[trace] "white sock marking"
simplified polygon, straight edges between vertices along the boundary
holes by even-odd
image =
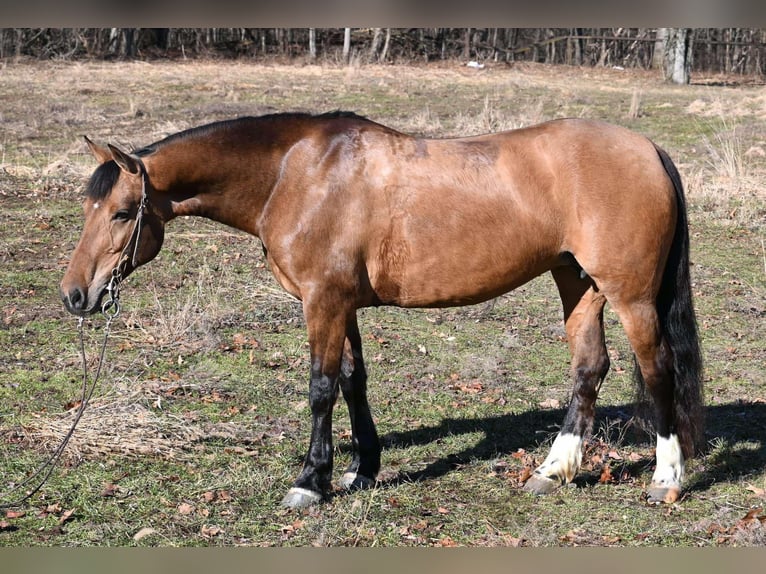
[[[557,479],[563,483],[567,483],[571,481],[579,470],[582,458],[582,437],[569,433],[560,433],[556,438],[546,459],[535,471],[545,477],[553,479]]]
[[[658,435],[657,437],[656,456],[656,469],[653,475],[652,482],[653,484],[666,487],[676,487],[680,488],[684,478],[684,461],[679,441],[677,435],[671,434],[669,438],[664,438]]]

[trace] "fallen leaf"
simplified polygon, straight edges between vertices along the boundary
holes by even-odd
[[[295,532],[303,527],[305,523],[303,520],[297,519],[291,524],[282,526],[280,530],[283,534],[287,535],[291,535],[295,533]]]
[[[18,528],[17,527],[4,520],[0,520],[0,532],[16,530]]]
[[[20,518],[26,515],[26,512],[22,510],[23,511],[16,511],[8,510],[6,513],[6,518],[13,519]]]
[[[182,503],[177,507],[177,511],[182,515],[186,515],[190,514],[194,512],[195,508],[194,506],[188,503]]]
[[[615,460],[622,460],[622,456],[616,451],[614,450],[610,450],[607,456],[612,459]]]
[[[63,525],[66,522],[71,519],[75,511],[75,509],[73,508],[63,512],[59,518],[59,522],[58,520],[59,525]]]
[[[211,538],[219,535],[223,533],[223,531],[220,527],[213,525],[203,525],[200,532],[203,537],[207,538]]]
[[[101,497],[111,497],[115,496],[120,487],[110,482],[105,485],[101,493]]]
[[[744,529],[748,528],[756,524],[766,522],[766,515],[763,515],[763,507],[757,507],[752,509],[738,522],[737,527]]]
[[[545,408],[556,409],[560,407],[560,401],[556,399],[550,398],[539,403],[540,408]]]
[[[445,536],[439,540],[439,545],[443,547],[454,547],[458,546],[457,542],[454,541],[451,537],[447,536]]]
[[[761,488],[753,486],[754,485],[748,485],[746,489],[746,490],[754,493],[757,497],[761,498],[765,498],[766,496],[766,489]]]
[[[637,462],[641,460],[643,458],[638,453],[632,452],[631,452],[628,457],[629,461],[633,462]]]
[[[614,481],[609,464],[605,464],[603,468],[599,480],[599,482],[603,484]]]
[[[137,532],[133,537],[133,541],[139,541],[143,538],[156,533],[156,530],[150,527],[144,527]]]
[[[519,471],[519,475],[518,478],[520,482],[524,483],[532,476],[533,472],[531,468],[529,467],[524,467]]]

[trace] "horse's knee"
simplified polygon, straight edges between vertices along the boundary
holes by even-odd
[[[338,377],[331,377],[327,375],[316,373],[312,373],[309,391],[309,404],[312,411],[321,413],[329,411],[332,407],[337,399],[338,387]]]

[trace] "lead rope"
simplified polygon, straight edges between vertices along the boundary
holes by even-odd
[[[78,319],[78,327],[79,345],[83,369],[81,401],[71,426],[61,443],[47,460],[36,471],[6,492],[0,495],[0,499],[5,499],[13,495],[38,477],[43,476],[32,489],[28,490],[24,496],[10,502],[0,503],[0,509],[20,506],[38,492],[49,478],[76,428],[94,391],[102,371],[112,322],[120,313],[119,293],[126,258],[131,243],[133,243],[131,261],[134,269],[137,265],[137,256],[139,240],[142,228],[142,221],[147,202],[146,189],[147,174],[142,164],[142,196],[139,204],[135,225],[129,241],[123,249],[120,260],[114,269],[106,289],[108,298],[101,306],[101,313],[105,318],[104,337],[101,347],[94,379],[89,383],[87,359],[85,349],[83,325],[84,321],[82,317]]]
[[[101,374],[112,322],[119,314],[119,290],[117,276],[113,275],[108,290],[110,297],[102,307],[102,313],[106,319],[104,330],[104,336],[100,351],[97,367],[93,380],[89,383],[87,359],[85,349],[83,325],[84,319],[79,317],[78,324],[79,345],[83,369],[81,400],[74,419],[69,430],[60,444],[45,463],[40,466],[36,471],[4,494],[0,498],[5,499],[17,492],[33,481],[38,477],[43,476],[32,489],[27,491],[24,496],[10,502],[0,503],[0,508],[7,508],[20,506],[38,492],[49,478],[76,428],[94,391]]]

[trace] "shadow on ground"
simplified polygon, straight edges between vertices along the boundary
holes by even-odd
[[[484,438],[471,447],[459,452],[446,453],[421,470],[403,473],[383,483],[387,485],[424,480],[440,477],[473,460],[492,460],[515,452],[519,449],[534,450],[554,435],[564,418],[565,409],[541,411],[530,411],[493,417],[471,419],[461,418],[445,418],[439,425],[386,434],[381,439],[384,449],[401,446],[422,445],[437,441],[447,436],[468,433],[482,433]],[[729,481],[762,471],[766,468],[766,403],[733,403],[709,407],[706,411],[706,437],[708,448],[703,455],[702,471],[694,473],[688,486],[689,491],[705,490],[717,482]],[[634,411],[634,405],[601,407],[593,428],[620,433],[621,448],[639,447],[648,448],[653,437],[637,427],[621,432],[620,427],[628,424]],[[632,465],[633,472],[647,465],[648,459]],[[598,480],[585,478],[575,482],[579,485],[587,484]],[[604,437],[609,440],[615,437]]]

